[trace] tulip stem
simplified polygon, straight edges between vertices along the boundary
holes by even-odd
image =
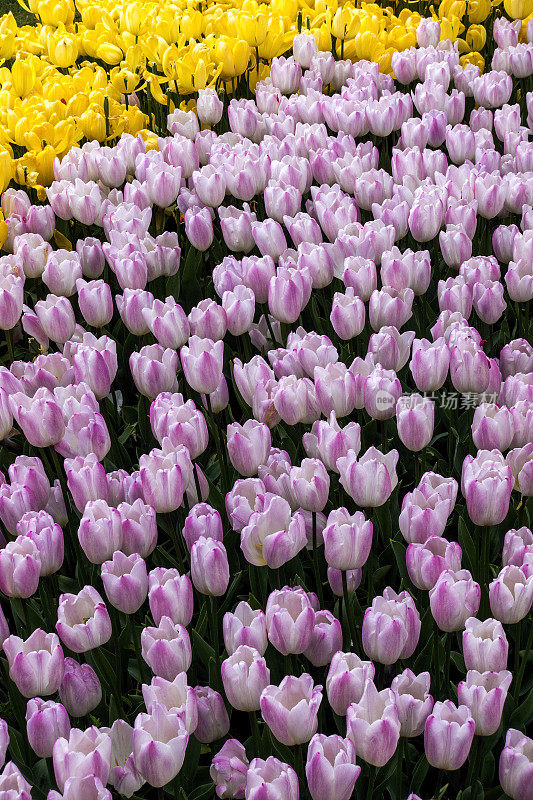
[[[368,783],[367,788],[366,800],[372,800],[373,791],[375,783],[377,771],[377,768],[371,765],[370,768]]]
[[[449,633],[445,633],[445,653],[444,676],[444,689],[446,696],[448,696],[450,687],[450,672],[451,650],[451,637]]]
[[[404,753],[404,738],[400,737],[397,748],[397,761],[396,768],[397,776],[396,774],[397,784],[397,800],[402,800],[402,792],[403,772],[402,772]]]
[[[193,463],[193,473],[195,486],[197,497],[197,501],[198,503],[202,502],[202,495],[201,488],[199,480],[198,471],[198,467],[196,463]]]
[[[479,749],[479,736],[474,736],[471,749],[469,754],[468,763],[468,768],[466,782],[465,787],[469,787],[471,784],[473,775],[478,775],[477,765]]]
[[[49,449],[51,454],[53,465],[59,479],[61,488],[63,494],[66,511],[70,522],[70,502],[66,478],[63,466],[61,465],[55,448],[52,445]]]
[[[215,657],[217,668],[217,681],[220,685],[220,664],[219,641],[218,619],[217,612],[217,604],[216,597],[209,595],[210,615],[210,622],[212,638],[212,645],[215,652]]]
[[[254,752],[254,757],[259,757],[260,751],[260,735],[257,717],[255,711],[250,711],[249,716],[253,742]]]
[[[488,584],[488,542],[491,530],[490,528],[483,528],[481,531],[482,538],[481,547],[481,579],[480,583],[481,589],[481,618],[485,618],[487,614]]]
[[[517,646],[516,657],[520,665],[516,681],[515,698],[518,704],[522,682],[531,649],[533,645],[533,620],[530,620],[529,629],[529,633],[523,657],[520,660],[520,638],[517,636]],[[520,628],[522,623],[518,623]]]
[[[355,647],[356,641],[356,633],[355,624],[353,616],[353,608],[351,603],[351,599],[349,595],[347,581],[347,572],[343,569],[341,573],[343,593],[344,603],[345,604],[348,618],[348,622],[352,647]]]
[[[323,604],[323,593],[318,560],[319,556],[317,544],[317,517],[316,512],[312,512],[312,535],[313,557],[312,559],[313,563],[313,571],[319,599],[321,607]]]
[[[10,364],[12,364],[14,360],[13,336],[13,329],[9,329],[5,331],[6,335],[7,347],[8,352],[8,356]]]

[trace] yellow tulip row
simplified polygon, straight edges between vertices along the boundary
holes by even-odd
[[[18,26],[11,12],[0,19],[0,192],[14,178],[18,183],[39,187],[53,180],[53,160],[84,139],[110,140],[124,132],[139,133],[150,127],[154,107],[171,111],[177,103],[191,108],[197,90],[213,85],[229,94],[244,77],[251,92],[258,80],[267,76],[271,59],[288,51],[295,35],[303,28],[316,37],[320,50],[333,50],[339,58],[375,60],[382,71],[390,72],[393,52],[416,46],[416,29],[422,16],[440,19],[442,38],[457,41],[463,59],[483,66],[488,18],[500,0],[444,0],[436,9],[422,0],[396,0],[389,6],[328,0],[271,0],[270,4],[246,0],[74,0],[30,0],[26,10],[34,15],[36,24]],[[526,20],[533,12],[533,0],[503,0],[508,16]]]

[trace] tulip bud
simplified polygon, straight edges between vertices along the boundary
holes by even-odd
[[[355,748],[350,739],[343,739],[337,735],[326,736],[322,734],[315,734],[309,744],[307,753],[306,774],[308,785],[312,800],[348,800],[352,795],[355,784],[362,768],[355,766]]]
[[[258,467],[266,462],[271,446],[271,434],[267,425],[251,419],[245,422],[242,426],[237,423],[230,424],[227,428],[227,446],[231,462],[239,474],[250,477],[256,474]]]
[[[279,686],[271,685],[266,687],[261,696],[260,705],[263,718],[276,739],[283,744],[291,746],[309,741],[316,731],[318,724],[317,714],[322,698],[321,686],[314,686],[312,677],[305,672],[299,678],[289,675],[282,680]]]
[[[240,800],[244,798],[246,779],[249,763],[244,746],[237,739],[229,739],[213,758],[210,770],[210,776],[214,783],[217,797],[222,798],[233,798]]]
[[[97,675],[89,664],[80,664],[71,658],[66,658],[63,679],[59,688],[60,698],[69,714],[75,717],[82,717],[94,710],[99,704],[102,698],[102,691],[100,682]]]
[[[140,773],[151,786],[161,787],[173,780],[182,767],[189,738],[182,717],[176,713],[168,712],[161,704],[155,704],[150,714],[141,713],[136,717],[133,733],[133,755],[135,764]]]
[[[225,593],[229,583],[229,567],[226,549],[222,542],[201,536],[191,547],[191,577],[196,590],[203,594],[218,597]]]
[[[195,733],[196,738],[204,744],[208,744],[221,738],[228,733],[230,726],[229,718],[222,698],[220,694],[208,686],[197,686],[193,689],[196,695],[198,710],[198,723]]]
[[[423,732],[426,720],[433,707],[433,697],[429,694],[430,684],[430,676],[428,672],[421,673],[417,676],[411,670],[407,669],[394,678],[391,685],[396,701],[401,728],[400,735],[404,737],[414,737],[419,735]]]
[[[384,766],[392,757],[396,749],[400,734],[400,726],[397,707],[393,693],[389,688],[379,692],[372,680],[368,679],[366,683],[360,700],[349,704],[347,712],[347,736],[353,743],[357,742],[357,752],[365,761],[375,766]]]
[[[533,765],[530,753],[532,740],[516,729],[507,730],[505,746],[500,756],[499,767],[499,777],[502,790],[513,800],[529,800],[531,783],[533,776]]]
[[[481,673],[470,669],[467,673],[466,680],[458,683],[458,702],[468,707],[475,722],[475,733],[479,736],[490,736],[498,730],[508,690],[512,680],[512,674],[506,670],[498,672],[488,671]]]
[[[424,744],[426,757],[431,765],[437,769],[454,770],[459,769],[465,762],[468,757],[476,726],[468,708],[464,705],[455,706],[450,699],[443,702],[436,702],[430,715],[426,721],[424,732]]]
[[[26,713],[26,728],[29,743],[36,755],[40,758],[51,758],[55,742],[61,737],[68,738],[70,731],[70,721],[66,710],[62,704],[51,701],[44,701],[38,697],[28,701]]]
[[[261,693],[268,686],[270,678],[270,671],[266,665],[265,659],[254,649],[245,645],[241,645],[226,660],[222,662],[221,671],[224,690],[231,705],[238,710],[251,712],[259,710]]]

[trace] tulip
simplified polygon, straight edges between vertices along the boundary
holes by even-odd
[[[450,356],[448,348],[442,338],[438,338],[432,343],[425,339],[415,339],[413,343],[413,352],[411,361],[409,366],[418,389],[422,392],[430,392],[438,390],[444,383],[448,372]]]
[[[199,89],[197,104],[197,111],[198,117],[201,123],[211,126],[217,124],[221,119],[224,107],[215,90],[211,88]]]
[[[122,550],[127,557],[135,553],[145,558],[155,549],[158,537],[155,511],[152,506],[146,505],[139,497],[132,503],[123,502],[116,506],[122,517]]]
[[[26,713],[26,729],[29,743],[36,755],[40,758],[51,758],[55,742],[61,737],[68,738],[70,731],[70,723],[68,715],[63,705],[52,701],[44,701],[40,698],[35,698],[28,701]]]
[[[336,464],[339,457],[346,456],[349,450],[353,450],[358,454],[361,446],[360,437],[360,424],[351,422],[341,429],[337,421],[335,412],[331,411],[328,421],[320,420],[314,422],[310,433],[303,434],[302,441],[307,454],[311,458],[319,458],[328,470],[338,472]]]
[[[406,563],[409,576],[416,587],[420,589],[431,590],[434,586],[443,571],[450,570],[455,573],[461,569],[462,550],[458,544],[437,536],[431,536],[423,543],[413,542],[409,544],[406,554]]]
[[[112,749],[112,763],[108,782],[120,794],[125,796],[132,795],[142,787],[144,780],[136,766],[133,754],[133,728],[122,719],[117,719],[110,728],[101,729],[110,736]]]
[[[210,394],[219,386],[222,375],[222,367],[224,346],[222,341],[213,342],[209,339],[200,339],[193,335],[189,340],[189,344],[182,347],[180,351],[180,358],[187,383],[196,391],[203,394]]]
[[[109,777],[111,757],[111,740],[108,734],[100,731],[97,727],[93,726],[83,730],[73,728],[67,737],[60,737],[55,743],[53,749],[53,763],[56,782],[60,791],[64,791],[65,785],[69,778],[83,778],[91,775],[98,779],[105,785]]]
[[[299,796],[298,778],[295,771],[287,764],[282,762],[273,756],[269,756],[266,760],[255,758],[251,761],[246,774],[246,784],[244,796],[246,800],[298,800]]]
[[[0,776],[0,792],[6,795],[8,799],[15,798],[18,800],[32,800],[31,791],[32,787],[24,778],[17,766],[10,760],[5,766]]]
[[[0,590],[9,597],[29,598],[37,591],[41,569],[41,559],[37,546],[29,537],[21,536],[7,544],[4,548],[0,549]]]
[[[324,666],[330,662],[334,654],[339,651],[342,644],[342,626],[338,619],[335,618],[332,613],[326,610],[320,610],[315,613],[315,621],[312,638],[309,646],[303,653],[315,667],[320,666]]]
[[[176,509],[183,503],[183,495],[192,478],[192,465],[188,449],[181,444],[174,448],[169,439],[163,439],[162,449],[154,449],[140,457],[139,461],[140,477],[145,501],[151,505],[159,513],[167,513]]]
[[[451,632],[463,629],[468,618],[476,614],[479,607],[481,592],[479,584],[473,581],[470,573],[466,569],[455,572],[446,569],[439,577],[433,588],[429,591],[430,606],[432,614],[439,628],[444,631]]]
[[[185,215],[185,232],[192,246],[201,252],[206,251],[210,246],[213,240],[213,228],[210,208],[195,206],[186,210]]]
[[[210,769],[210,776],[214,783],[217,797],[224,798],[234,798],[241,800],[244,796],[246,779],[249,763],[244,746],[237,739],[229,739],[213,758]]]
[[[291,507],[287,501],[276,495],[266,495],[260,502],[260,508],[249,517],[248,524],[244,526],[241,532],[241,548],[247,561],[258,566],[263,566],[267,565],[275,569],[290,560],[307,545],[307,540],[305,526],[305,518],[301,512],[291,516]]]
[[[325,548],[324,555],[327,562],[333,568],[345,571],[359,569],[366,563],[371,550],[373,531],[372,521],[365,519],[364,515],[360,512],[350,515],[345,507],[330,512],[323,534]]]
[[[322,697],[321,686],[314,686],[312,677],[305,672],[298,678],[288,675],[281,682],[279,686],[270,685],[265,688],[261,695],[260,701],[261,713],[270,730],[279,742],[286,745],[302,744],[310,739],[315,734],[318,724],[317,716]]]
[[[266,617],[261,610],[253,610],[247,602],[240,601],[233,612],[225,612],[223,620],[223,636],[226,650],[230,656],[242,645],[246,645],[258,651],[260,655],[264,655],[267,645]]]
[[[398,452],[394,449],[384,455],[378,450],[372,446],[365,453],[358,461],[355,454],[352,450],[344,457],[338,458],[337,463],[340,473],[340,484],[360,507],[375,507],[383,505],[389,497],[397,483],[396,466],[398,458]]]
[[[61,410],[50,391],[44,388],[38,388],[32,399],[21,393],[15,393],[10,396],[10,402],[11,410],[16,421],[20,426],[26,439],[35,447],[47,447],[58,443],[64,435],[65,427]]]
[[[9,666],[9,675],[23,696],[28,698],[40,695],[51,695],[59,688],[63,676],[64,666],[64,655],[58,638],[54,633],[46,634],[42,629],[36,629],[25,641],[13,634],[4,640],[3,647]]]
[[[102,698],[102,691],[100,682],[97,675],[89,664],[78,664],[73,658],[66,658],[64,674],[59,690],[60,698],[69,714],[76,717],[82,717],[94,710],[99,704]]]
[[[513,418],[509,409],[504,406],[500,407],[495,404],[487,403],[481,403],[475,410],[472,425],[472,439],[478,450],[488,450],[497,449],[503,452],[511,445],[514,432]]]
[[[351,703],[358,703],[361,699],[365,685],[368,679],[373,680],[375,672],[374,664],[370,661],[363,661],[354,653],[344,653],[339,651],[332,658],[326,682],[328,700],[335,713],[344,716]]]
[[[229,583],[229,567],[226,549],[222,542],[201,536],[191,547],[191,578],[196,590],[202,594],[216,597],[225,594]]]
[[[151,713],[153,706],[160,704],[168,711],[177,712],[183,719],[187,732],[192,733],[196,728],[198,721],[197,704],[195,692],[187,683],[187,674],[183,672],[175,677],[173,681],[168,681],[163,678],[156,676],[152,678],[150,685],[143,684],[142,689],[143,697],[147,711]]]
[[[241,645],[222,663],[221,672],[225,693],[231,705],[238,710],[251,712],[259,710],[261,693],[269,685],[270,671],[266,665],[266,661],[259,652],[246,645]]]
[[[190,639],[187,630],[183,626],[173,623],[169,617],[163,616],[159,623],[158,627],[145,627],[141,634],[141,642],[142,656],[155,674],[172,682],[179,673],[187,671],[192,661],[192,653]]]
[[[392,680],[391,688],[395,697],[401,729],[399,734],[403,737],[414,737],[419,735],[423,732],[426,720],[433,708],[433,697],[429,694],[430,684],[430,676],[428,672],[421,673],[417,676],[410,669],[406,669]]]
[[[454,770],[459,769],[465,762],[468,757],[476,726],[467,706],[463,705],[455,706],[450,699],[443,702],[436,702],[432,712],[426,720],[424,732],[424,744],[426,757],[431,765],[437,769]]]
[[[160,392],[175,392],[177,388],[176,374],[178,363],[178,357],[176,351],[169,349],[165,349],[158,344],[143,347],[139,352],[132,352],[129,361],[130,368],[135,385],[139,393],[153,400]]]
[[[505,745],[500,755],[499,768],[499,779],[503,790],[513,800],[530,800],[531,794],[531,782],[533,778],[533,761],[531,757],[531,746],[532,740],[516,729],[511,728],[507,731]]]
[[[245,422],[242,426],[237,423],[230,424],[227,428],[227,446],[231,462],[239,474],[250,477],[257,473],[258,466],[266,462],[271,446],[271,436],[268,426],[251,419]]]
[[[89,561],[96,564],[100,564],[113,557],[114,552],[120,549],[122,542],[122,519],[118,510],[112,508],[103,500],[94,500],[87,503],[85,507],[78,531],[78,537],[82,548]]]
[[[337,735],[326,736],[322,734],[315,734],[309,744],[307,755],[306,774],[308,785],[312,800],[348,800],[352,795],[353,790],[361,769],[355,765],[355,748],[350,739],[343,739]]]
[[[84,457],[80,456],[72,459],[66,459],[64,463],[68,486],[77,509],[83,513],[88,502],[99,499],[107,501],[109,489],[105,469],[98,461],[94,453]]]
[[[107,598],[113,606],[124,613],[129,614],[135,613],[145,601],[148,591],[148,579],[145,561],[136,552],[127,557],[123,552],[117,550],[113,555],[111,560],[103,562],[101,570],[101,576]]]
[[[389,688],[379,692],[371,679],[367,679],[362,695],[359,701],[352,702],[347,708],[347,737],[355,744],[358,755],[370,764],[377,767],[384,766],[392,757],[396,749],[400,735],[400,726],[398,711],[393,692]]]
[[[208,686],[195,686],[194,691],[196,696],[198,713],[198,724],[195,730],[195,735],[198,740],[204,744],[208,744],[223,737],[228,733],[230,726],[230,722],[223,699],[220,694]]]
[[[408,658],[414,651],[419,639],[421,623],[419,614],[410,595],[405,591],[397,595],[391,588],[387,586],[382,596],[375,597],[372,602],[372,606],[366,610],[363,621],[362,630],[362,639],[364,652],[374,660],[386,664],[393,664],[400,658]]]
[[[139,713],[135,721],[133,733],[133,756],[135,764],[143,778],[152,786],[161,787],[170,782],[179,772],[182,766],[189,737],[182,718],[178,714],[167,711],[161,704],[155,704],[150,714]]]
[[[281,590],[272,592],[267,602],[266,613],[267,630],[269,640],[279,652],[285,655],[304,652],[309,646],[312,640],[315,617],[315,612],[308,597],[301,588],[290,589],[287,587]]]
[[[400,397],[396,404],[396,411],[398,434],[404,445],[411,451],[418,452],[429,444],[433,435],[434,423],[434,402],[429,398],[425,398],[415,393],[409,396]]]
[[[505,624],[515,624],[525,618],[531,609],[533,602],[533,573],[527,577],[523,570],[518,567],[512,565],[503,568],[496,579],[489,584],[489,600],[492,613],[495,618]]]
[[[338,419],[351,413],[355,407],[356,395],[356,383],[353,373],[341,362],[327,364],[324,368],[318,364],[314,370],[316,397],[320,411],[327,417],[334,411]]]
[[[315,513],[323,509],[327,501],[330,482],[329,476],[322,462],[317,459],[303,459],[300,467],[292,466],[289,474],[291,492],[296,503],[302,508]]]
[[[470,669],[467,673],[466,680],[458,683],[458,702],[468,707],[475,722],[475,733],[479,736],[490,736],[496,732],[499,727],[508,690],[512,680],[512,674],[506,670],[498,672],[488,671],[481,673]]]
[[[75,328],[75,320],[74,311],[68,297],[58,297],[50,293],[45,299],[35,303],[35,312],[45,334],[50,339],[58,344],[62,344],[68,340],[73,335]]]
[[[56,628],[58,635],[66,646],[75,653],[82,653],[103,645],[111,638],[112,630],[111,621],[106,607],[99,593],[92,586],[87,585],[77,594],[65,593],[60,595]]]
[[[171,568],[157,567],[152,570],[148,577],[148,595],[150,610],[156,624],[159,625],[163,617],[170,618],[174,624],[186,626],[190,623],[193,613],[193,592],[190,578],[185,575],[180,575],[177,569]]]

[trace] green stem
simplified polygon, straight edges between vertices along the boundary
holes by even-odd
[[[319,553],[317,543],[317,517],[316,512],[312,512],[312,535],[313,557],[312,559],[314,576],[318,594],[320,606],[323,606],[323,594],[322,583],[320,578],[319,559]]]
[[[8,355],[10,365],[13,363],[14,359],[13,335],[13,329],[5,330],[6,336]]]
[[[405,741],[403,737],[400,737],[397,748],[396,778],[397,780],[397,800],[402,800],[402,784],[403,772],[402,772],[404,752],[404,747]]]
[[[250,711],[249,716],[253,742],[254,750],[254,757],[258,757],[260,753],[260,735],[257,717],[255,711]]]
[[[63,467],[60,463],[58,455],[54,447],[53,446],[48,449],[51,454],[53,464],[59,480],[64,499],[66,509],[68,516],[71,508],[70,499],[65,472]]]
[[[352,643],[352,647],[355,647],[356,641],[356,633],[355,624],[353,616],[353,609],[350,596],[348,591],[347,580],[347,574],[345,570],[341,570],[344,604],[347,612],[350,636]]]
[[[533,620],[530,619],[529,624],[529,633],[523,657],[520,660],[519,649],[517,649],[517,655],[520,665],[517,678],[515,692],[515,698],[518,703],[519,701],[520,691],[526,667],[531,649],[533,645]],[[521,627],[522,623],[519,623],[519,628]]]
[[[367,788],[366,800],[372,800],[372,797],[376,778],[377,772],[377,767],[370,766],[370,770]]]
[[[451,650],[451,638],[450,634],[446,633],[445,636],[445,654],[444,677],[444,690],[447,696],[449,695],[450,683],[450,672]]]

